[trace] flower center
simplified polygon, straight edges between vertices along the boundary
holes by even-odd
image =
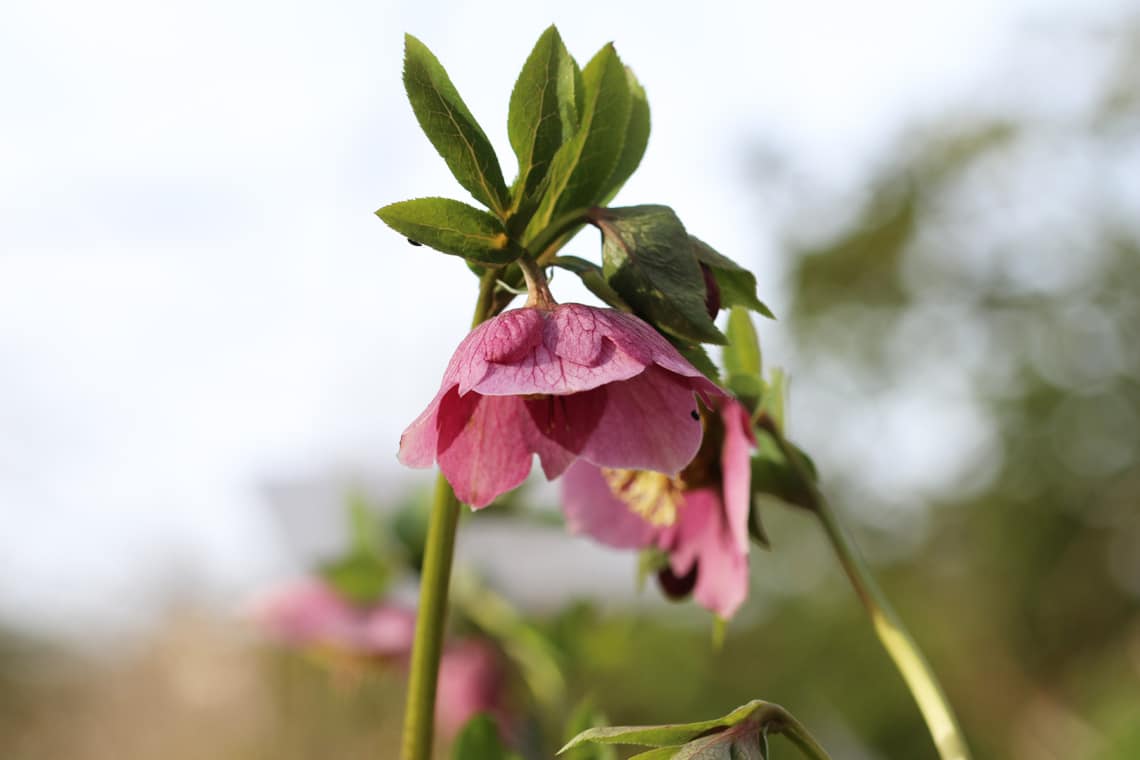
[[[631,510],[655,527],[669,527],[675,523],[683,501],[684,484],[681,479],[657,472],[620,469],[601,468],[602,475],[614,495],[628,505]]]

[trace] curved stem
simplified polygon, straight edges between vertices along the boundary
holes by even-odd
[[[447,615],[448,593],[455,540],[460,512],[460,505],[450,485],[441,473],[437,478],[425,547],[415,634],[412,652],[403,737],[402,757],[406,760],[430,760],[432,749],[437,683]],[[495,280],[493,270],[481,279],[480,291],[473,319],[473,327],[491,315]]]
[[[941,760],[970,760],[970,754],[964,736],[948,700],[929,663],[878,585],[856,545],[819,489],[814,477],[798,451],[791,446],[771,419],[764,416],[758,422],[772,437],[808,492],[812,509],[818,516],[848,578],[870,617],[875,633],[906,683],[923,716]]]
[[[799,721],[785,709],[778,705],[772,704],[765,707],[768,712],[763,720],[769,730],[783,735],[799,749],[801,753],[812,760],[830,760],[830,756]]]

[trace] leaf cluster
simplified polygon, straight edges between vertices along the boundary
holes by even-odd
[[[713,322],[720,309],[738,305],[771,317],[756,295],[755,276],[689,233],[671,209],[660,205],[605,208],[640,164],[650,137],[650,110],[644,89],[610,43],[604,46],[581,68],[570,54],[554,26],[544,30],[522,68],[510,97],[507,131],[517,162],[517,175],[509,187],[491,143],[438,60],[422,42],[407,35],[403,83],[418,122],[461,186],[484,208],[440,196],[392,203],[376,212],[384,222],[414,242],[463,259],[480,276],[490,267],[503,269],[498,278],[509,294],[521,283],[521,272],[512,263],[525,255],[542,267],[557,266],[572,272],[607,305],[641,316],[668,337],[688,359],[715,379],[718,372],[699,344],[728,341]],[[557,257],[558,250],[588,222],[602,232],[602,265],[576,257]]]

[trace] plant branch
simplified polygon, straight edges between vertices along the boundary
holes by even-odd
[[[412,652],[404,727],[402,757],[406,760],[430,760],[432,749],[437,683],[447,616],[448,594],[455,539],[460,513],[460,505],[447,479],[440,473],[437,478],[425,547],[415,634]],[[494,304],[495,270],[490,270],[482,277],[472,326],[478,325],[490,316]]]
[[[869,614],[875,633],[906,683],[923,716],[941,760],[970,760],[970,754],[964,736],[948,700],[928,662],[879,587],[856,545],[821,492],[808,466],[796,449],[785,439],[777,424],[768,415],[762,415],[756,423],[769,434],[791,466],[810,498],[810,507],[819,518],[838,558],[857,595]]]

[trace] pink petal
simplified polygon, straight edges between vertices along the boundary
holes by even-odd
[[[438,441],[438,414],[441,402],[448,391],[440,390],[425,410],[405,429],[400,439],[398,459],[405,467],[424,468],[432,466],[436,460]]]
[[[326,642],[338,637],[338,632],[346,625],[351,624],[356,610],[325,583],[315,580],[303,580],[280,589],[258,603],[254,612],[254,618],[271,636],[285,643],[300,646]]]
[[[454,735],[471,717],[480,712],[490,712],[503,724],[507,719],[502,707],[504,687],[504,671],[498,656],[489,645],[478,640],[468,639],[449,645],[441,657],[436,699],[436,716],[444,735]]]
[[[747,554],[749,546],[748,523],[751,500],[750,486],[751,468],[751,451],[755,443],[750,417],[745,407],[735,400],[728,400],[721,406],[720,413],[724,422],[725,435],[722,447],[721,463],[723,482],[722,489],[728,526],[736,542],[737,551],[743,555]]]
[[[357,627],[355,633],[356,644],[360,651],[386,657],[396,657],[411,653],[416,621],[416,612],[406,608],[395,606],[379,606],[367,612]]]
[[[623,469],[648,469],[675,475],[694,458],[701,442],[702,430],[699,419],[694,419],[696,404],[690,381],[652,366],[636,378],[606,386],[607,402],[598,425],[582,450],[581,456],[599,466]]]
[[[671,566],[675,574],[683,575],[691,569],[694,561],[699,565],[694,595],[698,603],[725,619],[732,617],[747,596],[749,581],[747,555],[738,552],[734,538],[726,523],[720,498],[714,489],[697,489],[686,494],[686,502],[681,511],[670,557]]]
[[[569,395],[549,395],[524,401],[532,421],[535,433],[531,445],[540,455],[547,478],[552,479],[560,475],[575,457],[580,453],[595,430],[604,413],[607,401],[607,389],[604,387]]]
[[[439,418],[439,466],[460,500],[476,508],[486,506],[499,495],[518,486],[531,470],[532,450],[528,444],[525,428],[532,425],[521,398],[484,396],[473,392],[461,397],[456,389],[452,389],[441,402]]]
[[[504,359],[491,359],[486,372],[470,386],[483,395],[544,394],[564,395],[582,392],[613,382],[628,379],[642,372],[647,364],[617,349],[604,330],[606,310],[575,304],[558,305],[552,312],[542,312],[537,309],[521,309],[504,313],[499,319],[519,311],[527,311],[545,320],[540,341],[528,344],[528,351],[512,354]]]
[[[617,548],[644,548],[653,542],[656,528],[636,514],[622,501],[615,497],[597,467],[579,459],[566,472],[562,479],[562,502],[568,528],[572,533],[589,535],[604,544]]]

